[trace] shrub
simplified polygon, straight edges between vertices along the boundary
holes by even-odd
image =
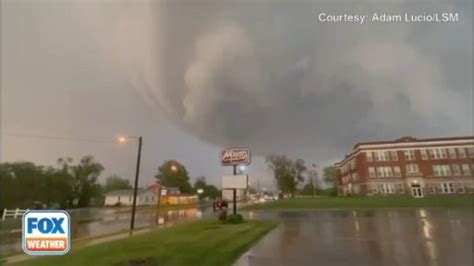
[[[229,215],[227,218],[224,222],[224,223],[231,224],[239,224],[244,222],[243,216],[240,214],[231,214],[233,215]]]

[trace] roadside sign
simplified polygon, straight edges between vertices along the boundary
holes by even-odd
[[[245,165],[249,165],[251,161],[251,156],[250,149],[240,148],[228,148],[230,149],[225,149],[220,152],[220,157],[221,165],[226,166],[234,166]]]
[[[198,189],[197,192],[199,194],[203,194],[204,190],[202,189]]]
[[[167,194],[167,190],[166,189],[162,189],[161,191],[161,195],[164,196],[168,195]]]
[[[246,175],[227,175],[222,177],[222,189],[246,189],[248,186],[248,176]]]
[[[25,212],[22,219],[22,247],[24,252],[29,255],[62,255],[68,253],[70,249],[70,216],[66,211],[58,210],[33,210]]]

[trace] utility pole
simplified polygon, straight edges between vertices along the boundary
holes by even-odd
[[[316,164],[312,164],[312,166],[313,166],[315,170],[312,171],[312,175],[313,189],[313,199],[316,195],[316,179],[318,175],[317,169],[318,171],[318,166]]]
[[[138,150],[137,159],[136,172],[134,186],[134,193],[132,209],[132,213],[130,226],[130,230],[132,230],[134,229],[134,225],[136,209],[136,203],[137,195],[138,183],[140,167],[141,152],[142,144],[142,137],[141,135],[138,139]]]
[[[233,214],[236,215],[236,188],[233,188]],[[233,165],[233,174],[234,176],[237,175],[237,165]]]

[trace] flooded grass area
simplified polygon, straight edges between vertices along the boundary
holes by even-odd
[[[69,211],[72,217],[71,228],[71,234],[73,242],[103,237],[123,233],[129,229],[131,213],[130,208],[126,207],[120,208],[92,208],[72,210]],[[135,228],[141,228],[148,227],[160,224],[160,220],[163,225],[171,225],[181,221],[197,219],[212,215],[212,209],[206,206],[195,206],[191,207],[183,206],[179,208],[160,208],[157,212],[156,208],[138,208],[136,215]],[[1,224],[0,236],[2,237],[2,243],[0,251],[1,257],[5,257],[23,253],[21,247],[21,219],[3,221]]]
[[[330,197],[300,198],[286,199],[250,205],[243,208],[246,210],[290,210],[313,209],[361,209],[384,208],[431,208],[470,207],[474,207],[474,195],[438,195],[436,196],[429,196],[422,198],[415,198],[407,196],[388,196],[358,197]]]
[[[14,265],[90,265],[127,265],[132,261],[147,261],[154,265],[230,265],[244,252],[268,232],[277,226],[278,222],[272,221],[253,221],[235,225],[225,225],[213,220],[202,220],[191,222],[160,230],[152,230],[148,233],[106,243],[89,246],[73,247],[69,255],[56,257],[44,257],[23,262]]]

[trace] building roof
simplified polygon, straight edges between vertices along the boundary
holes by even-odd
[[[133,196],[134,190],[132,189],[129,189],[125,190],[117,190],[111,191],[105,194],[105,196]],[[137,195],[139,194],[143,194],[147,192],[148,190],[140,188],[138,189],[137,190]]]
[[[388,144],[406,143],[410,142],[411,143],[420,143],[424,142],[443,141],[465,140],[467,141],[470,140],[474,140],[474,136],[465,136],[455,137],[433,138],[419,139],[409,136],[405,136],[395,140],[385,141],[362,142],[356,144],[353,148],[353,149],[357,149],[359,146],[366,145]]]
[[[423,145],[429,145],[429,142],[438,142],[461,141],[465,141],[469,143],[474,143],[474,136],[463,136],[453,137],[433,138],[419,139],[409,136],[405,136],[403,137],[389,141],[384,141],[362,142],[358,143],[354,146],[352,151],[344,156],[344,158],[340,161],[335,163],[333,166],[338,167],[346,163],[350,159],[351,159],[353,155],[358,153],[358,152],[365,147],[360,146],[378,145],[397,144],[397,146],[404,146],[404,144],[411,145],[419,143],[421,144],[426,143]]]

